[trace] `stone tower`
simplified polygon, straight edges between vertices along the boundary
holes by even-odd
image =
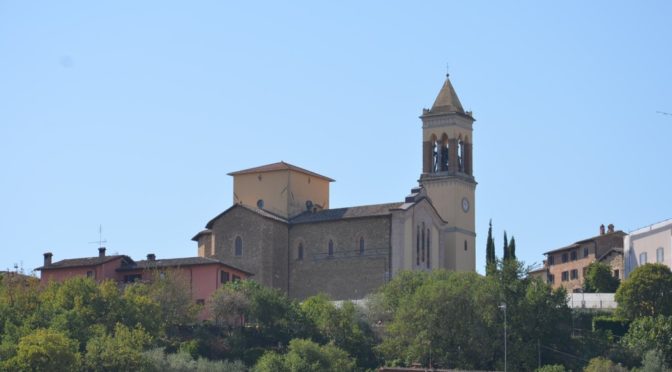
[[[422,119],[423,139],[423,169],[419,182],[439,214],[451,227],[442,240],[447,252],[455,252],[449,255],[456,262],[444,264],[460,268],[475,267],[475,194],[476,182],[473,175],[473,124],[475,120],[469,111],[465,112],[447,75],[444,83],[431,109],[423,109]]]

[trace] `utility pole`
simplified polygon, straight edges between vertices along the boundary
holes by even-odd
[[[507,372],[507,311],[507,307],[506,303],[503,303],[503,304],[499,306],[504,312],[504,372]]]
[[[538,368],[541,368],[541,352],[540,345],[540,341],[539,337],[537,341],[538,345]]]

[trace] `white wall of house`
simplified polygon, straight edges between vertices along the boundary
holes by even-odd
[[[632,231],[624,240],[624,253],[625,279],[636,268],[646,263],[662,263],[672,268],[672,219],[670,219]]]

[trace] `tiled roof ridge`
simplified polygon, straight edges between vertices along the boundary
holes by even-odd
[[[55,269],[69,267],[81,267],[97,265],[105,263],[112,260],[125,257],[130,259],[130,257],[123,255],[107,255],[103,256],[99,256],[85,257],[65,259],[46,265],[40,266],[34,270]]]
[[[141,269],[146,269],[156,267],[170,267],[193,266],[209,264],[220,264],[247,274],[254,275],[254,274],[238,267],[232,265],[219,259],[211,257],[197,256],[193,256],[191,257],[168,258],[162,259],[158,258],[153,260],[144,260],[134,261],[133,264],[124,266],[118,268],[117,271],[129,271]]]
[[[628,234],[621,230],[617,230],[617,231],[601,234],[585,239],[580,240],[572,243],[566,246],[548,251],[543,254],[546,254],[558,252],[563,250],[575,248],[578,244],[585,243],[595,239],[612,235],[621,234],[626,235]]]
[[[284,170],[292,170],[316,177],[324,179],[332,183],[334,180],[328,177],[295,165],[282,161],[259,166],[245,169],[228,173],[228,175],[232,176],[244,174],[264,172],[268,172]]]

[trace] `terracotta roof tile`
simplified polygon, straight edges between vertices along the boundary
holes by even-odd
[[[254,274],[242,269],[235,267],[215,258],[197,256],[197,257],[174,258],[170,259],[141,260],[129,265],[125,265],[117,269],[117,271],[126,271],[162,268],[171,268],[189,266],[191,266],[218,264],[240,271],[249,275],[254,275]]]
[[[391,214],[390,210],[397,208],[404,203],[399,202],[391,203],[359,206],[353,207],[333,209],[328,209],[317,212],[305,212],[297,216],[290,220],[291,224],[313,223],[318,222],[331,221],[345,219],[369,217],[382,216],[390,215]]]
[[[54,269],[66,268],[83,267],[96,266],[119,258],[123,258],[127,259],[131,261],[130,257],[123,255],[109,255],[111,256],[77,258],[71,259],[66,259],[47,265],[36,268],[35,270]]]
[[[291,170],[302,173],[312,176],[316,177],[321,178],[330,182],[334,182],[335,180],[325,176],[319,174],[291,164],[281,161],[281,162],[269,164],[261,166],[228,173],[228,175],[232,176],[245,174],[269,172],[287,170]]]

